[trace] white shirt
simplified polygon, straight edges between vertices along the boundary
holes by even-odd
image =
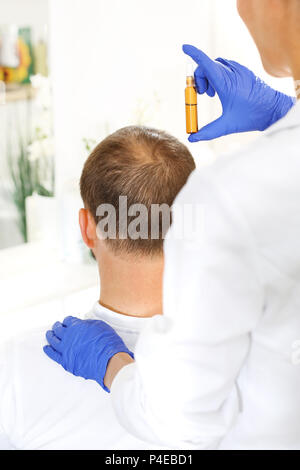
[[[194,172],[176,201],[177,205],[202,204],[204,208],[204,236],[193,236],[191,240],[170,240],[165,241],[164,318],[154,317],[139,339],[135,353],[136,363],[122,369],[113,382],[112,395],[115,409],[121,423],[135,435],[151,438],[154,432],[158,441],[180,448],[259,449],[300,449],[300,295],[300,104],[297,104],[284,119],[273,126],[252,145],[238,154],[222,158],[209,168]],[[180,228],[181,222],[175,214],[171,235]]]
[[[133,437],[121,427],[115,416],[109,395],[95,381],[87,381],[68,373],[59,365],[48,358],[42,350],[43,345],[46,344],[45,334],[47,328],[27,334],[22,338],[16,338],[0,346],[0,449],[104,449],[150,449],[151,445]],[[115,313],[101,306],[97,303],[87,318],[100,319],[110,324],[123,339],[129,349],[134,350],[137,338],[141,330],[147,323],[148,319],[129,317]]]

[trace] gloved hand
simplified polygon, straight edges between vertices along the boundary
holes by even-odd
[[[198,93],[202,94],[207,93],[211,98],[217,93],[222,103],[223,113],[220,118],[204,127],[197,133],[189,135],[189,142],[195,142],[213,139],[230,134],[257,130],[261,131],[265,130],[284,116],[296,102],[296,98],[290,97],[271,88],[247,68],[236,62],[219,58],[214,61],[201,51],[190,45],[183,45],[183,52],[189,56],[199,65],[195,71],[195,82]]]
[[[129,351],[123,341],[111,327],[103,321],[97,320],[83,320],[70,316],[64,319],[63,323],[57,322],[53,325],[52,330],[47,331],[46,335],[49,345],[44,346],[44,351],[48,357],[60,364],[68,371],[75,375],[98,382],[105,391],[109,392],[109,390],[104,384],[104,377],[106,372],[108,361],[116,354],[120,352],[125,352],[134,358],[133,353]]]

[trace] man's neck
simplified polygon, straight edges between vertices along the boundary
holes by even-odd
[[[137,260],[132,255],[132,259],[124,257],[123,259],[114,255],[108,249],[103,249],[97,257],[101,284],[99,303],[104,306],[118,313],[131,316],[142,317],[150,317],[156,314],[162,314],[162,287],[163,265],[163,256],[152,259],[145,258]]]

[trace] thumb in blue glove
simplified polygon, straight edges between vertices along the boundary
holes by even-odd
[[[106,392],[110,392],[104,383],[104,379],[109,360],[116,354],[120,352],[125,352],[134,358],[133,353],[129,351],[123,341],[109,325],[100,320],[83,320],[73,317],[68,317],[64,319],[63,323],[57,322],[53,325],[52,330],[47,331],[46,336],[49,345],[44,346],[44,351],[49,358],[62,365],[64,369],[76,376],[80,376],[86,379],[96,380]]]
[[[222,103],[223,113],[220,118],[204,127],[197,133],[191,135],[188,141],[195,142],[209,140],[234,133],[253,131],[263,131],[286,115],[291,108],[296,102],[296,98],[290,97],[271,88],[247,68],[234,61],[230,61],[219,58],[214,61],[196,47],[189,45],[183,45],[183,52],[190,56],[198,65],[195,74],[195,82],[198,93],[202,94],[207,93],[211,98],[217,93]]]

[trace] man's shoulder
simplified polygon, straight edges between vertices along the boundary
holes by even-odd
[[[38,381],[37,377],[43,369],[48,374],[53,370],[53,366],[50,360],[47,361],[47,357],[43,351],[43,346],[46,342],[45,335],[47,328],[40,328],[27,331],[25,331],[9,338],[1,343],[0,348],[0,366],[1,382],[5,382],[5,385],[19,383],[27,379],[28,383]]]
[[[43,346],[46,342],[45,334],[48,328],[48,327],[40,328],[33,329],[11,336],[7,339],[1,342],[0,349],[0,360],[5,356],[6,361],[14,362],[19,361],[23,362],[28,360],[28,355],[34,355],[35,359],[36,358],[44,357],[40,353]]]
[[[72,392],[74,400],[83,393],[83,388],[97,388],[98,395],[101,395],[95,382],[88,382],[65,371],[62,366],[51,360],[43,351],[43,347],[47,342],[45,336],[48,327],[44,327],[29,331],[12,338],[4,343],[0,349],[0,363],[4,364],[1,372],[2,380],[22,391],[19,398],[23,401],[27,402],[31,402],[34,396],[43,396],[44,403],[61,399],[64,392],[68,395]]]
[[[49,359],[43,351],[43,346],[46,342],[45,335],[47,327],[23,333],[1,345],[3,363],[5,363],[5,370],[0,370],[0,421],[0,427],[16,448],[67,449],[102,449],[125,445],[132,449],[137,444],[142,445],[138,441],[127,434],[120,426],[115,416],[111,403],[110,397],[96,382],[72,375],[64,370],[62,366]]]

